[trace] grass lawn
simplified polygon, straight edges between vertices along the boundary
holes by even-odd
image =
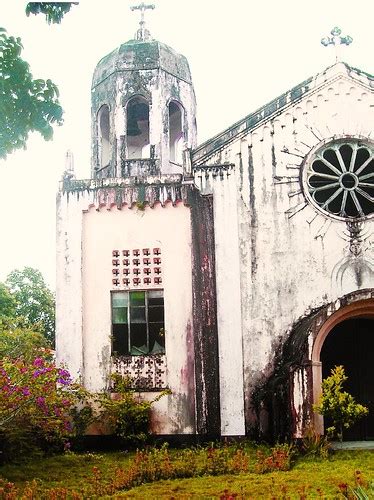
[[[374,480],[374,451],[367,450],[357,451],[336,451],[329,459],[303,458],[297,459],[291,470],[259,474],[253,472],[230,475],[205,476],[186,479],[163,480],[141,485],[126,491],[116,491],[111,495],[100,495],[100,484],[105,485],[111,484],[118,468],[130,467],[134,454],[129,453],[77,454],[69,454],[31,461],[24,464],[10,464],[0,467],[0,475],[15,484],[22,491],[27,482],[37,479],[46,488],[62,488],[61,496],[53,496],[49,493],[36,495],[32,498],[84,498],[68,496],[72,490],[80,492],[96,482],[98,486],[96,498],[173,498],[177,499],[198,498],[241,498],[345,498],[339,491],[339,484],[346,483],[352,486],[355,484],[355,471],[360,471],[363,479],[370,482]],[[3,493],[0,498],[7,498]],[[15,496],[11,498],[21,498],[21,496]]]

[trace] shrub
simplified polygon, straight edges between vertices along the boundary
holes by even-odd
[[[3,459],[22,458],[37,450],[60,448],[72,433],[70,413],[71,409],[77,402],[79,390],[72,382],[69,372],[63,368],[55,365],[48,350],[39,350],[38,356],[30,359],[27,355],[16,358],[4,357],[0,362],[0,431]]]
[[[310,426],[311,427],[307,428],[304,436],[302,440],[302,444],[301,449],[304,454],[308,456],[319,457],[324,459],[328,457],[330,450],[330,444],[326,436],[322,436],[315,431],[314,427]]]
[[[360,418],[368,414],[368,408],[360,404],[356,403],[352,395],[347,392],[343,391],[343,384],[348,378],[345,374],[343,366],[337,366],[331,370],[331,375],[322,381],[322,394],[319,403],[313,407],[315,411],[324,416],[328,417],[332,420],[333,424],[327,431],[329,436],[337,436],[341,442],[343,438],[343,430],[350,427]]]
[[[97,396],[97,402],[101,408],[97,420],[105,422],[109,427],[109,431],[119,437],[124,444],[131,445],[138,445],[145,442],[149,436],[150,414],[152,404],[170,392],[166,391],[161,392],[158,397],[151,401],[143,401],[136,397],[135,391],[130,388],[130,379],[124,378],[119,374],[113,374],[112,377],[113,386],[115,393],[104,393]]]

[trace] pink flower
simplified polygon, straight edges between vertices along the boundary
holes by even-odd
[[[44,406],[45,404],[45,398],[41,396],[40,396],[36,398],[36,403],[40,406]]]
[[[36,367],[42,367],[44,363],[43,359],[39,357],[38,357],[34,359],[33,365]]]

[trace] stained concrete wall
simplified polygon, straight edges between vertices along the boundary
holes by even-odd
[[[204,195],[213,195],[216,278],[219,374],[220,382],[220,402],[221,436],[241,436],[245,434],[244,415],[243,355],[242,342],[240,279],[240,268],[238,242],[238,223],[236,178],[233,164],[218,167],[195,169],[195,183]]]
[[[244,374],[244,391],[247,433],[253,428],[266,432],[266,418],[256,421],[254,399],[259,389],[275,369],[276,355],[297,320],[309,314],[311,310],[333,301],[340,296],[361,288],[374,287],[373,222],[368,220],[363,225],[362,251],[359,258],[350,253],[350,234],[346,223],[326,217],[306,201],[301,180],[304,161],[310,151],[323,141],[340,137],[370,138],[374,121],[372,80],[362,75],[352,78],[345,65],[339,64],[317,77],[299,99],[284,98],[287,105],[267,119],[261,121],[249,132],[239,133],[218,150],[205,159],[205,164],[218,168],[223,162],[236,165],[231,174],[236,178],[237,200],[237,219],[233,215],[232,224],[238,231],[240,279],[234,271],[231,280],[222,281],[218,289],[232,289],[234,294],[240,289],[242,348],[242,359],[231,360],[232,369],[238,371],[237,365],[242,361]],[[211,187],[216,193],[215,182],[222,182],[220,193],[215,196],[217,219],[214,224],[227,227],[224,210],[231,202],[226,177],[217,175]],[[233,321],[235,311],[226,309],[220,302],[217,315],[223,315],[219,332],[220,343],[233,334],[224,322]],[[305,399],[305,383],[295,373],[295,402]],[[217,277],[224,274],[230,262],[227,255],[217,261]],[[226,233],[216,230],[217,248],[228,246]],[[363,272],[356,273],[357,265]]]
[[[112,205],[100,206],[94,192],[75,194],[60,194],[58,199],[57,326],[56,340],[58,361],[66,364],[74,377],[79,376],[87,389],[94,392],[108,388],[111,365],[111,314],[110,291],[117,288],[112,286],[112,253],[113,249],[161,247],[164,290],[166,358],[167,362],[167,384],[172,394],[161,399],[155,406],[152,431],[163,434],[195,433],[194,351],[192,333],[191,243],[190,210],[182,203],[148,206],[130,209],[125,205],[121,210]]]

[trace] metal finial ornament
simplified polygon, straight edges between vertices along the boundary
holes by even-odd
[[[149,31],[145,28],[145,24],[144,15],[145,11],[150,9],[154,10],[155,6],[154,4],[146,4],[143,2],[137,5],[131,6],[130,7],[131,11],[140,10],[141,16],[139,24],[140,24],[140,28],[137,31],[135,35],[136,40],[143,41],[151,40],[152,38]]]
[[[335,50],[335,62],[341,61],[340,49],[341,45],[350,45],[354,39],[350,35],[345,36],[341,36],[342,31],[339,27],[335,27],[330,32],[331,36],[325,37],[321,39],[321,44],[325,46],[333,45]]]

